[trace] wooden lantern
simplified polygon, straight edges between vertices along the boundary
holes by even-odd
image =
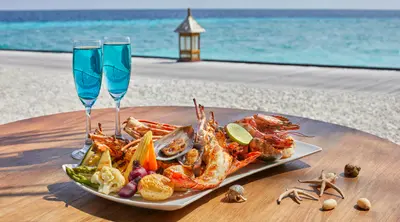
[[[188,10],[188,14],[185,20],[176,28],[175,32],[179,33],[179,60],[177,61],[183,62],[196,61],[200,61],[200,33],[205,32],[205,29],[200,26],[195,20],[192,16],[190,8]]]

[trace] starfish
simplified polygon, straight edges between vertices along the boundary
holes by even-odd
[[[321,186],[319,196],[321,197],[324,192],[326,187],[335,189],[342,197],[343,199],[345,198],[343,193],[339,187],[332,183],[334,182],[336,178],[328,177],[327,178],[325,174],[323,169],[320,177],[314,180],[297,180],[301,183],[307,183],[316,184]]]
[[[280,203],[284,197],[290,195],[292,192],[294,196],[294,198],[296,201],[296,202],[300,204],[299,200],[300,201],[302,201],[302,198],[298,195],[301,194],[314,200],[318,200],[317,198],[308,193],[304,191],[299,189],[294,189],[295,188],[288,190],[287,188],[286,191],[279,196],[278,200],[278,204],[280,204]]]

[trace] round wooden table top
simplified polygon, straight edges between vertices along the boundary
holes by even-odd
[[[341,126],[303,118],[288,116],[292,121],[300,124],[302,133],[316,137],[297,139],[322,147],[323,151],[307,157],[260,172],[235,182],[244,186],[248,200],[243,203],[227,203],[222,200],[229,186],[220,188],[197,201],[179,210],[173,211],[159,211],[133,207],[106,200],[86,192],[75,185],[61,169],[62,164],[78,162],[70,157],[71,152],[83,145],[85,122],[85,115],[83,111],[79,111],[29,119],[11,123],[0,126],[0,221],[165,221],[277,221],[282,220],[311,221],[348,221],[352,220],[373,221],[400,221],[400,147],[393,143],[369,134]],[[336,183],[347,196],[343,200],[334,189],[328,189],[322,197],[317,201],[303,199],[300,205],[288,197],[278,206],[277,199],[286,188],[296,187],[304,189],[316,195],[317,189],[305,184],[298,183],[297,179],[308,179],[318,177],[322,170],[339,173]],[[139,107],[121,109],[121,120],[132,116],[145,119],[176,124],[196,124],[194,108],[188,107]],[[216,118],[221,125],[260,112],[234,109],[206,108],[215,112]],[[113,134],[114,122],[114,109],[92,110],[92,128],[101,122],[106,133]],[[362,167],[360,174],[357,178],[347,178],[343,176],[344,166],[348,163],[353,163]],[[358,199],[363,197],[368,198],[372,204],[371,211],[360,211],[355,206]],[[337,200],[337,208],[331,211],[322,211],[321,207],[324,200],[331,198]]]

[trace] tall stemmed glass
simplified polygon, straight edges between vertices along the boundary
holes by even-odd
[[[100,91],[102,80],[102,46],[100,40],[75,40],[73,47],[73,74],[75,85],[79,99],[85,107],[86,115],[86,136],[85,143],[82,149],[73,151],[71,155],[75,159],[82,159],[92,143],[91,139],[88,137],[91,130],[91,120],[90,118],[91,108],[97,99]]]
[[[115,133],[116,138],[122,138],[120,120],[120,102],[126,93],[129,85],[131,72],[131,46],[129,37],[106,37],[104,40],[103,49],[104,59],[103,72],[105,76],[107,88],[109,93],[114,100],[116,105]]]

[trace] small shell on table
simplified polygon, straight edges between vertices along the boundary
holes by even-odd
[[[362,209],[365,210],[369,210],[371,208],[371,204],[369,200],[366,198],[360,198],[357,202],[357,206]]]
[[[334,209],[337,205],[337,204],[336,200],[332,199],[328,199],[324,201],[323,204],[322,209],[325,211]]]
[[[231,186],[226,194],[226,197],[229,202],[243,202],[247,200],[244,196],[244,188],[242,186],[238,185],[234,185],[232,186]]]
[[[353,164],[348,164],[345,166],[344,173],[346,177],[356,177],[358,176],[361,169],[362,168],[358,166]]]

